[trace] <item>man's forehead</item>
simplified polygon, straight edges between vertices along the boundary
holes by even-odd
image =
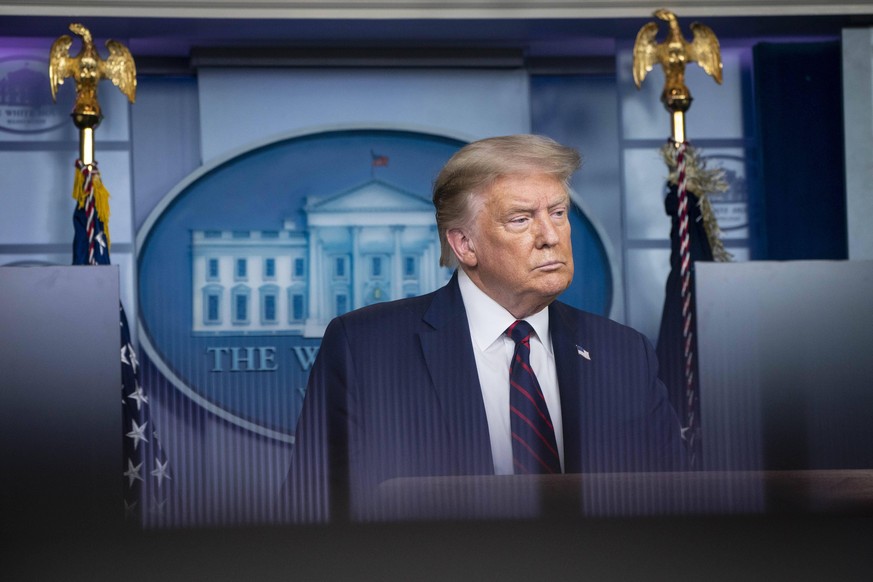
[[[543,174],[535,176],[504,176],[495,181],[491,188],[486,190],[485,197],[489,202],[498,204],[502,206],[511,205],[529,205],[533,203],[540,203],[544,196],[548,205],[560,204],[569,202],[569,193],[561,181],[549,175]]]

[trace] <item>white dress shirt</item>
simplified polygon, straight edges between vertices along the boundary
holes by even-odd
[[[515,347],[514,341],[504,333],[516,318],[476,286],[463,270],[458,269],[459,285],[467,316],[488,425],[495,473],[499,475],[513,474],[512,447],[510,416],[509,368]],[[562,419],[555,361],[549,329],[548,308],[524,319],[535,329],[530,342],[532,367],[542,390],[554,428],[562,469],[564,461]]]

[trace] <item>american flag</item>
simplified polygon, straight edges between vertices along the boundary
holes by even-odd
[[[688,361],[684,351],[685,343],[683,309],[680,290],[682,285],[681,268],[678,186],[668,183],[666,187],[665,210],[672,222],[670,237],[671,241],[670,270],[667,278],[664,304],[656,350],[659,362],[659,377],[667,388],[669,398],[680,420],[691,468],[699,468],[702,451],[699,420],[700,416],[699,392],[696,358],[691,360],[691,393],[693,398],[689,399],[689,381],[686,368]],[[700,261],[713,261],[713,253],[707,237],[696,194],[688,190],[688,222],[690,269],[693,278],[693,263]],[[692,334],[692,347],[696,354],[696,340]],[[694,305],[693,300],[690,305],[693,315]]]
[[[384,155],[378,154],[371,150],[372,166],[375,167],[384,167],[388,166],[389,161],[389,157]]]
[[[126,520],[136,523],[160,522],[168,501],[171,476],[167,457],[162,448],[149,413],[149,401],[139,380],[139,367],[123,305],[119,304],[120,316],[120,348],[123,433],[123,489]],[[73,194],[78,203],[74,213],[73,265],[110,265],[109,248],[109,234],[104,222],[108,219],[108,194],[102,184],[96,162],[86,165],[77,160],[77,170]],[[144,512],[145,507],[151,515],[147,517]]]

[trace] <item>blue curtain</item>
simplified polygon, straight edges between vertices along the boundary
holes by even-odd
[[[757,134],[759,138],[762,185],[750,192],[751,234],[750,241],[752,258],[762,260],[847,259],[847,245],[841,64],[841,48],[839,42],[757,44],[753,50]]]

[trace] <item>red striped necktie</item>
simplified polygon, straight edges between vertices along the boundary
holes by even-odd
[[[516,345],[509,371],[510,385],[510,413],[514,470],[516,474],[542,474],[561,473],[560,459],[558,454],[555,433],[544,397],[530,363],[530,336],[533,330],[531,325],[525,321],[517,320],[507,329],[506,334],[513,339]]]

